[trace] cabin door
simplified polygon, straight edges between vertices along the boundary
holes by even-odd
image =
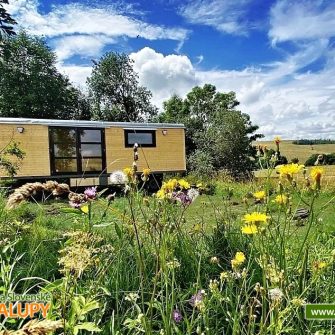
[[[69,174],[73,175],[94,174],[102,173],[106,167],[104,132],[104,129],[91,128],[49,127],[50,152],[51,172],[52,175],[64,175]]]

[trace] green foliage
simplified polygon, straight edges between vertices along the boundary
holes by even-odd
[[[10,36],[11,36],[15,35],[15,31],[13,30],[13,26],[17,23],[5,9],[2,4],[8,4],[8,0],[0,0],[0,42]]]
[[[20,166],[21,161],[24,159],[25,154],[19,147],[18,143],[11,141],[10,142],[7,146],[0,150],[0,169],[3,169],[9,176],[13,177],[17,172]]]
[[[314,166],[315,164],[315,163],[320,155],[323,156],[323,160],[318,164],[325,165],[335,165],[335,153],[323,154],[321,154],[317,153],[312,155],[306,160],[305,165],[306,166]]]
[[[71,119],[89,119],[90,117],[88,102],[78,89],[74,88],[70,83],[67,77],[58,72],[56,65],[56,56],[48,47],[43,39],[36,37],[30,36],[22,30],[18,35],[3,42],[3,56],[0,62],[0,117],[7,117],[48,118]]]
[[[291,143],[298,145],[310,145],[327,144],[335,144],[335,140],[331,139],[298,139],[300,140],[295,140]]]
[[[212,174],[220,170],[226,170],[233,177],[239,177],[248,175],[252,168],[252,162],[250,158],[256,153],[250,143],[256,139],[263,136],[254,132],[259,128],[251,123],[249,115],[240,112],[235,108],[239,105],[234,92],[225,93],[217,92],[215,86],[207,84],[202,87],[195,87],[187,95],[186,99],[174,96],[164,103],[164,113],[159,115],[159,121],[164,122],[181,122],[185,124],[186,128],[186,149],[188,161],[188,168],[192,171],[197,171],[198,174]]]
[[[107,52],[98,62],[94,64],[91,76],[88,78],[87,82],[89,87],[92,105],[93,118],[96,119],[110,121],[122,121],[126,122],[133,121],[141,122],[150,120],[153,116],[157,114],[157,108],[152,105],[150,101],[152,94],[147,88],[139,85],[137,73],[134,72],[133,66],[133,62],[127,54],[114,52]]]

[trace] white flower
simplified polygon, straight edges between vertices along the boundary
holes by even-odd
[[[198,190],[194,188],[190,188],[187,192],[187,196],[191,199],[192,203],[199,195],[199,191]]]
[[[123,171],[117,170],[119,171],[114,171],[110,176],[110,183],[113,185],[123,185],[127,182],[127,178]]]
[[[283,292],[278,288],[273,288],[275,289],[270,289],[268,293],[269,297],[271,301],[277,302],[281,301],[284,296]]]

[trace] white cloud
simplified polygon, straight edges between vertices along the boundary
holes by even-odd
[[[135,61],[134,68],[139,74],[141,84],[149,88],[154,94],[154,101],[156,105],[161,106],[162,102],[173,94],[183,95],[187,93],[191,87],[195,86],[198,82],[196,78],[196,72],[191,62],[187,56],[179,55],[169,55],[165,56],[162,54],[157,52],[150,48],[147,47],[129,56]]]
[[[246,7],[250,2],[252,0],[238,0],[240,1],[232,0],[192,0],[186,5],[182,6],[179,13],[190,22],[196,24],[200,24],[210,26],[224,33],[239,35],[246,35],[247,31],[246,27],[247,23],[245,19],[246,15]]]
[[[273,43],[288,41],[295,41],[322,38],[329,38],[335,35],[335,1],[309,0],[296,1],[288,0],[280,0],[271,8],[270,19],[270,25],[269,36]]]
[[[187,38],[189,31],[183,28],[173,27],[172,28],[148,23],[135,17],[131,11],[125,15],[125,9],[121,10],[117,4],[111,5],[101,4],[97,6],[75,3],[53,6],[50,12],[46,14],[41,13],[38,7],[39,3],[38,0],[19,0],[12,2],[7,6],[8,10],[27,31],[33,34],[59,39],[54,41],[57,53],[64,59],[73,55],[78,49],[78,54],[83,54],[85,47],[90,56],[95,51],[101,51],[103,46],[113,42],[121,37],[133,38],[140,37],[149,40],[165,39],[178,41],[180,44]],[[72,41],[74,45],[69,45]],[[92,52],[88,49],[92,47]]]

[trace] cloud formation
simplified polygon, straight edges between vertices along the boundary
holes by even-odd
[[[190,23],[210,26],[224,33],[238,35],[246,35],[247,33],[246,8],[251,1],[252,0],[224,0],[226,1],[218,0],[192,0],[180,8],[180,14],[190,22]]]

